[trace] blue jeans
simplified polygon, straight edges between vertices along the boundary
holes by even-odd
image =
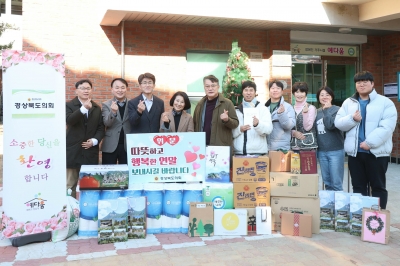
[[[344,164],[345,153],[344,150],[337,150],[335,151],[317,151],[323,181],[325,185],[326,190],[343,191]]]

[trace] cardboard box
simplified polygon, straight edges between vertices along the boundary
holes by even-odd
[[[230,182],[230,146],[206,146],[206,169],[205,182],[228,183]]]
[[[128,223],[128,202],[126,197],[121,197],[117,199],[98,200],[98,244],[107,244],[119,242],[124,242],[128,241],[127,225]]]
[[[290,172],[291,168],[290,164],[291,162],[291,155],[292,151],[288,151],[287,153],[283,153],[282,151],[269,151],[268,156],[270,159],[270,172]]]
[[[242,156],[233,156],[233,175],[232,180],[234,183],[241,182],[268,182],[269,178],[269,158],[265,156],[254,157]]]
[[[334,214],[335,208],[335,191],[320,190],[319,192],[320,204],[320,228],[323,229],[329,229],[334,230],[335,228],[335,212]]]
[[[379,200],[381,200],[377,197],[373,197],[358,195],[351,195],[350,198],[350,234],[352,235],[361,236],[362,226],[362,218],[363,208],[370,208],[374,205],[378,205],[379,207]]]
[[[127,165],[82,165],[80,170],[79,177],[79,186],[80,190],[84,190],[121,189],[128,189],[129,181],[129,173]]]
[[[246,210],[247,210],[247,231],[250,232],[256,232],[256,213],[255,208],[242,208]],[[235,208],[238,209],[242,209],[240,208]]]
[[[212,203],[208,202],[199,202],[197,203],[191,203],[190,206],[189,227],[188,234],[189,237],[200,236],[202,237],[211,236],[214,234],[214,212]]]
[[[270,206],[270,184],[267,182],[255,183],[249,182],[251,183],[234,183],[233,187],[234,197],[234,208],[248,208],[260,206]]]
[[[317,162],[316,151],[314,150],[310,150],[312,151],[300,151],[300,157],[301,173],[304,174],[317,174]]]
[[[301,172],[300,155],[301,154],[295,153],[291,153],[291,162],[290,166],[291,168],[290,172],[294,174],[300,174]]]
[[[280,214],[285,211],[288,212],[307,214],[312,215],[312,233],[316,234],[320,232],[320,202],[319,198],[301,198],[279,197],[271,197],[271,205],[273,221],[272,229],[276,231],[281,231],[281,221]]]
[[[269,235],[273,233],[271,231],[272,226],[272,222],[271,207],[267,206],[269,207],[256,207],[256,223],[257,231],[256,229],[257,234],[265,234]]]
[[[229,210],[215,209],[214,212],[214,235],[224,236],[228,236],[237,235],[235,236],[247,235],[247,209],[233,209]]]
[[[318,174],[308,175],[287,173],[277,172],[270,172],[270,178],[271,196],[288,197],[318,198],[318,186],[319,178]]]
[[[312,236],[312,215],[286,212],[282,212],[281,215],[281,234],[283,235],[302,236],[311,238]]]
[[[203,198],[204,202],[212,202],[214,209],[232,209],[233,207],[233,184],[231,183],[203,183]]]

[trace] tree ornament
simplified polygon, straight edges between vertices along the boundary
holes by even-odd
[[[381,232],[384,226],[384,224],[381,218],[377,216],[371,216],[367,218],[366,223],[367,229],[372,232],[372,233],[374,236],[376,232],[377,233]],[[371,223],[373,221],[374,221],[378,222],[379,226],[375,228],[372,228]]]

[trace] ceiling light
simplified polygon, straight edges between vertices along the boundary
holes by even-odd
[[[338,32],[339,30],[339,32],[344,34],[349,33],[353,30],[351,28],[343,27],[341,28],[339,28]]]

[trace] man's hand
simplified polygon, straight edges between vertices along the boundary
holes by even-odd
[[[363,119],[362,118],[361,114],[359,110],[357,110],[353,115],[353,120],[359,122]]]
[[[301,132],[297,131],[295,131],[293,135],[294,135],[294,137],[300,140],[304,140],[305,138],[305,137]]]
[[[144,101],[140,100],[139,104],[138,105],[137,109],[140,114],[142,114],[142,113],[145,109],[146,107]]]
[[[91,107],[92,109],[92,105],[90,97],[88,100],[83,103],[83,105],[88,111]]]
[[[253,126],[256,127],[259,123],[259,121],[257,117],[255,116],[253,116]]]
[[[111,109],[114,114],[116,114],[118,110],[118,106],[116,102],[117,101],[112,101],[111,108]]]
[[[277,113],[280,114],[284,112],[285,110],[284,105],[282,104],[280,104],[279,109],[278,107]]]
[[[82,142],[82,146],[84,149],[88,149],[92,147],[93,147],[93,141],[90,139],[89,138],[86,142]]]
[[[240,126],[240,131],[243,132],[244,132],[251,129],[251,126],[249,125],[242,125],[244,126]]]
[[[360,143],[360,148],[361,148],[368,151],[369,149],[370,151],[370,148],[365,141]]]
[[[228,111],[224,109],[224,111],[220,116],[221,120],[225,122],[227,122],[229,118],[228,113]]]

